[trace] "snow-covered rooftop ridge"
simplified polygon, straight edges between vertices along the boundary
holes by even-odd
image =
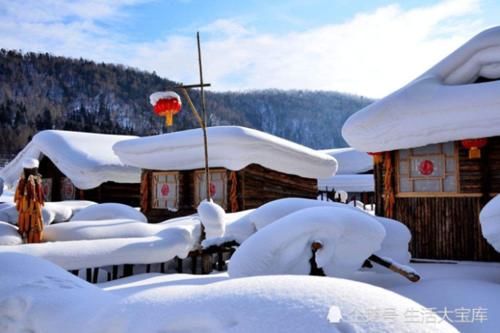
[[[361,151],[376,152],[423,146],[430,144],[473,138],[496,136],[500,134],[500,81],[473,83],[480,77],[491,79],[500,79],[500,27],[495,27],[480,33],[412,82],[384,98],[368,106],[351,116],[343,126],[342,133],[346,141],[352,146]]]
[[[346,174],[354,174],[363,173],[368,171],[373,170],[373,158],[365,152],[358,151],[350,147],[340,148],[320,150],[320,151],[329,155],[333,157],[337,160],[338,166],[337,175]]]
[[[15,158],[0,171],[0,176],[8,186],[14,186],[23,169],[22,162],[28,158],[40,159],[45,155],[56,165],[61,172],[71,179],[74,185],[81,189],[95,188],[104,182],[111,181],[122,183],[140,183],[140,169],[124,165],[111,149],[116,142],[136,137],[130,136],[101,134],[55,130],[46,130],[38,133],[33,138]]]
[[[259,164],[267,168],[286,173],[293,174],[308,178],[328,177],[334,175],[337,169],[337,162],[333,157],[293,142],[257,130],[236,126],[207,127],[209,164],[210,167],[222,167],[232,170],[240,170],[251,164]],[[188,130],[118,142],[112,147],[115,152],[125,164],[147,169],[162,170],[186,170],[204,168],[203,138],[201,129]]]

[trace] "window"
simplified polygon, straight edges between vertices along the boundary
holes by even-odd
[[[53,184],[52,178],[42,178],[42,187],[44,195],[44,201],[51,201],[52,197],[52,182]]]
[[[216,203],[226,210],[227,208],[227,175],[226,170],[222,169],[217,170],[210,170],[209,174],[210,182],[210,193],[213,200]],[[195,181],[195,186],[194,207],[196,208],[199,204],[206,196],[206,189],[205,174],[204,170],[197,170],[194,175]]]
[[[66,177],[62,177],[61,180],[60,194],[61,200],[74,200],[76,195],[76,189],[70,179]]]
[[[454,142],[430,145],[422,147],[397,151],[397,173],[398,193],[412,193],[435,192],[456,193],[458,181],[457,162],[457,151]]]
[[[177,211],[179,207],[179,172],[153,172],[152,177],[152,209],[167,209],[170,211]]]

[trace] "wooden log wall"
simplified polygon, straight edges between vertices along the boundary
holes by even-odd
[[[268,202],[283,198],[292,197],[296,197],[316,199],[317,195],[317,180],[283,173],[268,169],[257,164],[253,164],[240,171],[239,179],[241,186],[242,196],[242,200],[241,210],[256,208]]]
[[[106,182],[95,188],[87,190],[81,190],[76,187],[75,200],[88,200],[100,203],[113,202],[126,204],[132,206],[139,206],[140,202],[140,184],[126,183]],[[40,163],[39,171],[42,175],[43,178],[52,178],[52,201],[60,201],[61,199],[60,191],[62,178],[66,177],[48,157],[43,157]]]
[[[427,197],[425,198],[396,198],[395,213],[395,219],[405,223],[412,232],[412,238],[410,249],[412,256],[416,258],[440,259],[495,261],[500,261],[500,255],[486,241],[482,236],[479,222],[480,202],[480,197]]]
[[[500,192],[500,137],[488,138],[488,145],[481,150],[481,159],[469,159],[467,150],[457,143],[459,163],[458,175],[459,183],[459,196],[438,197],[430,195],[426,197],[396,197],[394,212],[394,218],[406,224],[412,232],[411,250],[413,257],[419,258],[436,259],[493,261],[500,261],[500,254],[493,249],[482,236],[479,220],[479,213],[482,208],[492,197]],[[383,206],[384,200],[384,177],[381,163],[374,167],[376,199],[376,215],[384,216]],[[462,196],[469,193],[471,196]]]

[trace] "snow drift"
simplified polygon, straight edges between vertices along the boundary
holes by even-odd
[[[311,244],[319,241],[324,247],[316,252],[316,263],[328,276],[344,276],[360,268],[365,260],[380,248],[385,235],[385,231],[378,221],[369,215],[357,210],[338,207],[316,207],[297,211],[282,218],[263,228],[243,242],[233,255],[228,267],[228,272],[231,277],[237,277],[259,275],[288,274],[310,274]]]
[[[432,313],[426,312],[429,319],[424,322],[411,322],[406,316],[407,311],[427,311],[421,305],[387,290],[362,283],[340,279],[300,276],[252,277],[209,283],[217,279],[207,277],[205,284],[193,278],[157,280],[154,284],[141,283],[136,277],[122,280],[122,291],[103,290],[91,285],[46,261],[24,255],[0,252],[0,264],[3,268],[0,289],[0,325],[6,333],[37,332],[85,332],[98,333],[121,332],[135,333],[150,332],[307,332],[344,332],[360,333],[405,332],[420,333],[437,332],[444,333],[458,331]],[[369,314],[370,309],[390,309],[394,315],[388,320],[363,320],[360,316]],[[128,280],[130,287],[125,294]]]

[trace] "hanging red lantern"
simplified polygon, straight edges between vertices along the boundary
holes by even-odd
[[[461,141],[462,146],[467,149],[469,150],[469,159],[477,159],[481,157],[481,151],[480,149],[487,145],[487,138],[478,138],[476,139],[465,139]]]
[[[173,122],[173,115],[179,113],[182,107],[180,96],[174,92],[154,92],[150,97],[150,102],[153,107],[155,113],[160,116],[164,116],[166,121],[166,126],[172,126]]]
[[[369,155],[373,157],[374,164],[379,164],[383,159],[383,152],[368,152]]]

